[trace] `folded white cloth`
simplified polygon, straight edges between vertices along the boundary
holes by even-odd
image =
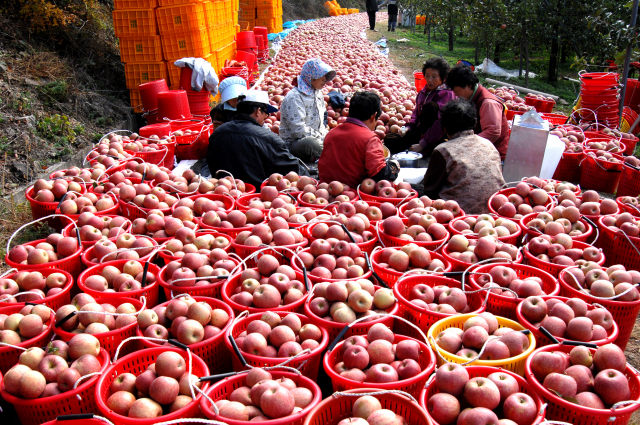
[[[219,79],[215,71],[209,62],[201,58],[188,57],[175,61],[175,65],[181,68],[188,67],[192,70],[191,89],[195,91],[201,91],[203,87],[208,91],[209,91],[215,96],[218,92]]]

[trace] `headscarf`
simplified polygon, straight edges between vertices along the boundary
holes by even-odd
[[[335,77],[336,73],[331,67],[320,59],[309,59],[303,66],[300,75],[297,79],[297,84],[298,90],[307,95],[314,95],[315,90],[311,84],[312,80],[326,76],[328,82],[330,81]]]

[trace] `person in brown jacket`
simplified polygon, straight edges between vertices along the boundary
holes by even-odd
[[[424,181],[424,194],[434,199],[455,200],[467,214],[480,214],[489,212],[487,203],[490,197],[505,184],[502,174],[500,156],[493,144],[484,138],[474,134],[474,129],[477,119],[475,106],[465,99],[456,99],[448,103],[441,111],[441,122],[449,140],[436,147],[430,159]]]

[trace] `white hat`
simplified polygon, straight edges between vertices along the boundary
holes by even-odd
[[[245,94],[247,90],[247,85],[246,81],[242,78],[238,77],[230,77],[225,79],[221,82],[219,86],[219,90],[221,94],[221,102],[223,103],[229,100],[237,98],[241,95]]]
[[[274,113],[279,110],[273,106],[269,102],[269,97],[267,92],[259,90],[249,90],[244,94],[244,98],[240,101],[245,101],[266,104],[268,113]]]

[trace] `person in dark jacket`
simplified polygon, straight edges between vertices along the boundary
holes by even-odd
[[[214,177],[217,170],[226,170],[235,177],[260,188],[261,183],[273,173],[279,173],[284,175],[292,171],[302,175],[308,175],[307,171],[288,150],[284,142],[275,134],[263,126],[265,120],[270,113],[274,113],[278,110],[269,104],[268,94],[262,91],[254,90],[248,90],[245,95],[240,97],[235,118],[230,122],[222,125],[215,130],[210,137],[207,156],[206,160],[210,171]]]
[[[247,89],[246,81],[242,78],[238,77],[229,77],[222,81],[219,86],[219,90],[221,98],[219,104],[211,110],[211,114],[212,122],[217,123],[226,123],[231,121],[236,115],[236,109],[239,101],[238,97],[246,93]]]
[[[370,27],[371,32],[372,31],[377,32],[377,30],[375,30],[376,16],[376,12],[378,11],[378,7],[377,0],[366,0],[366,10],[368,15]]]
[[[385,2],[380,5],[381,7],[386,5],[388,12],[388,32],[395,32],[397,24],[398,16],[398,6],[399,0],[385,0]]]

